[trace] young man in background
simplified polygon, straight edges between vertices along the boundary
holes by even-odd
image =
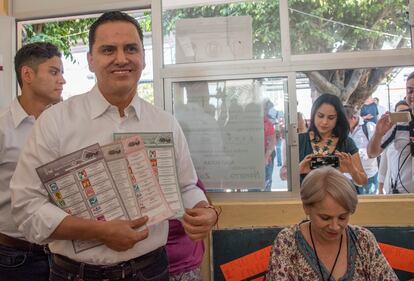
[[[14,62],[17,80],[21,89],[21,95],[14,99],[7,109],[0,114],[0,280],[37,281],[47,281],[49,276],[49,269],[47,256],[42,246],[28,242],[24,236],[15,224],[11,216],[11,208],[10,181],[14,172],[22,147],[35,121],[47,107],[60,101],[64,82],[63,67],[61,59],[61,54],[57,47],[49,43],[38,42],[23,46],[16,54]]]

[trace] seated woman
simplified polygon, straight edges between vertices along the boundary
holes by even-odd
[[[352,184],[347,178],[336,169],[331,167],[322,167],[311,172],[305,177],[301,190],[301,197],[304,210],[309,220],[282,230],[277,236],[272,249],[269,266],[269,270],[266,280],[355,280],[399,280],[395,274],[382,253],[372,233],[363,227],[348,225],[350,215],[355,212],[358,200]]]
[[[307,133],[299,134],[299,168],[301,176],[301,180],[311,171],[310,163],[313,156],[317,156],[336,155],[339,159],[339,171],[350,174],[354,183],[361,186],[367,184],[367,177],[362,166],[358,150],[354,142],[349,136],[349,126],[343,105],[338,97],[330,94],[323,94],[316,99],[312,106],[310,125]]]

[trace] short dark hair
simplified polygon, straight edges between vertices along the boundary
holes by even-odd
[[[57,57],[61,58],[61,53],[58,48],[54,45],[50,43],[46,42],[34,42],[36,43],[31,43],[24,46],[18,50],[15,56],[14,61],[15,70],[18,82],[21,88],[22,84],[21,70],[23,66],[28,66],[36,71],[39,64],[43,63],[47,60],[52,58],[56,56]]]
[[[337,120],[335,128],[333,130],[333,135],[338,137],[338,144],[342,144],[348,136],[350,128],[346,116],[344,107],[342,103],[338,97],[334,95],[330,94],[323,94],[317,98],[312,105],[310,125],[308,131],[312,131],[316,137],[320,138],[320,135],[316,127],[314,122],[316,113],[319,108],[322,104],[328,104],[333,106],[337,114]]]
[[[414,79],[414,71],[410,73],[407,78],[407,81],[413,79]]]
[[[95,43],[96,33],[97,28],[101,25],[110,22],[115,22],[119,21],[124,22],[128,22],[134,25],[136,28],[138,32],[142,45],[144,44],[143,39],[143,32],[137,20],[129,15],[123,12],[117,11],[109,11],[111,12],[106,12],[104,13],[91,25],[89,33],[89,51],[91,54],[93,45]]]
[[[404,105],[408,107],[410,106],[408,104],[405,100],[401,100],[395,104],[394,111],[396,112],[398,107],[402,105]]]

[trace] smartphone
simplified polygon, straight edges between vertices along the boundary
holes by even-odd
[[[404,112],[398,112],[390,113],[390,118],[393,123],[404,122],[410,122],[411,120],[411,116],[410,112],[406,111],[402,111]]]
[[[326,155],[322,156],[313,156],[311,159],[310,163],[310,167],[311,169],[315,169],[320,167],[323,166],[331,166],[335,168],[338,168],[339,166],[339,159],[337,156],[333,155]]]

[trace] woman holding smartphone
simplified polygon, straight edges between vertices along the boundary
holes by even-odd
[[[349,136],[349,125],[346,117],[344,108],[340,100],[337,96],[329,94],[323,94],[315,100],[312,106],[311,113],[311,117],[309,129],[306,133],[299,134],[299,168],[301,177],[301,181],[311,170],[311,163],[312,157],[337,157],[339,161],[339,171],[350,174],[353,182],[357,185],[365,185],[367,182],[367,177],[363,169],[357,147],[354,142]]]

